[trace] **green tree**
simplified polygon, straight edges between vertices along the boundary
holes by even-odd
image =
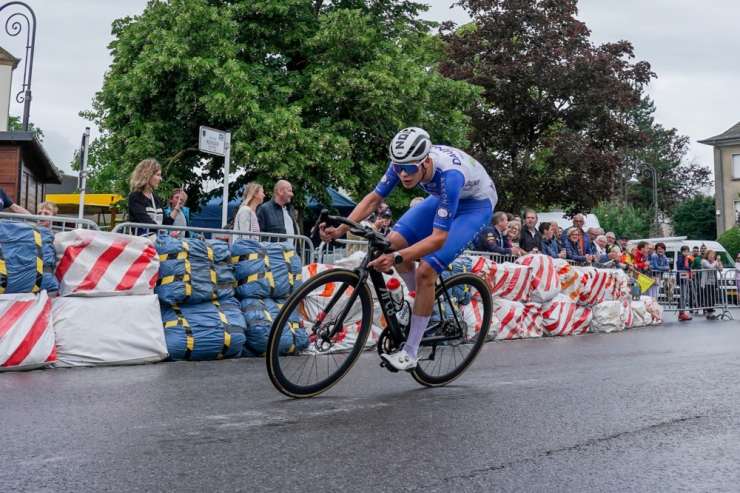
[[[242,172],[230,189],[233,194],[244,182],[261,181],[268,193],[277,179],[291,180],[300,206],[308,195],[327,203],[326,187],[343,187],[357,198],[369,190],[387,167],[387,145],[394,132],[407,125],[426,127],[435,142],[463,145],[468,121],[462,111],[477,100],[477,88],[445,78],[436,69],[445,49],[440,39],[427,33],[430,25],[416,16],[427,7],[405,0],[229,0],[174,0],[167,2],[151,1],[140,16],[118,20],[113,25],[114,40],[109,47],[114,60],[90,111],[81,114],[97,124],[103,135],[91,145],[90,183],[95,189],[128,193],[128,177],[139,160],[150,156],[161,160],[169,187],[184,182],[192,199],[202,200],[201,179],[220,179],[223,159],[199,153],[196,140],[200,124],[232,132],[232,172]],[[395,199],[407,205],[408,197]]]
[[[13,132],[18,132],[22,131],[22,122],[20,116],[8,116],[8,131]],[[42,130],[36,126],[33,122],[29,122],[28,131],[35,133],[39,141],[43,142],[44,134]]]
[[[695,161],[687,161],[686,157],[690,138],[679,134],[676,128],[667,129],[655,122],[654,115],[656,109],[652,99],[645,95],[640,103],[625,116],[632,126],[649,137],[646,145],[635,149],[625,149],[619,153],[620,171],[615,174],[618,198],[622,204],[649,209],[653,206],[653,178],[641,172],[647,170],[651,173],[647,164],[652,165],[656,172],[659,210],[666,215],[671,216],[679,203],[708,189],[712,183],[710,170]],[[627,182],[635,172],[641,182],[639,186]]]
[[[650,233],[653,222],[653,216],[650,210],[646,210],[642,208],[637,208],[630,205],[625,206],[615,202],[603,202],[592,211],[597,217],[602,228],[606,231],[612,231],[618,236],[625,235],[632,239],[651,237]]]
[[[673,225],[675,234],[679,236],[687,236],[688,239],[695,240],[713,240],[716,236],[716,226],[715,203],[714,197],[701,195],[695,195],[695,196],[678,204],[675,209],[673,217]]]
[[[648,136],[624,120],[623,115],[640,102],[640,89],[654,77],[647,62],[632,63],[633,47],[627,40],[595,46],[589,39],[589,29],[577,17],[577,0],[461,0],[457,3],[467,10],[474,22],[457,29],[453,23],[443,23],[443,38],[448,44],[448,55],[439,70],[455,80],[464,80],[483,88],[482,103],[472,108],[471,154],[481,161],[494,179],[499,191],[500,208],[518,213],[524,205],[542,209],[558,204],[566,213],[588,210],[613,196],[619,149],[641,148]]]

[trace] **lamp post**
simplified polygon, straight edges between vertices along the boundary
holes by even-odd
[[[17,36],[23,29],[21,22],[17,17],[24,18],[27,26],[26,55],[24,58],[24,66],[23,83],[21,91],[16,96],[16,101],[24,105],[22,121],[22,129],[24,132],[28,131],[30,106],[32,98],[31,91],[31,83],[35,43],[36,25],[36,20],[34,11],[25,3],[18,1],[13,1],[5,4],[0,7],[0,13],[7,8],[15,5],[23,7],[30,13],[33,22],[23,13],[19,12],[15,12],[10,15],[6,21],[5,25],[5,29],[8,35],[13,36]]]
[[[657,190],[657,176],[655,168],[650,163],[645,163],[646,168],[640,172],[646,177],[652,177],[653,181],[653,200],[655,228],[655,236],[660,238],[659,214]],[[631,178],[627,182],[631,184],[639,184],[640,182],[637,177],[638,173],[637,172],[632,174]]]

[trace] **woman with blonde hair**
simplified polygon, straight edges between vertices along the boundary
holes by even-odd
[[[257,232],[261,231],[256,212],[257,207],[263,203],[265,196],[263,186],[255,182],[250,182],[244,189],[242,202],[237,213],[234,225],[234,231]],[[258,240],[259,236],[251,236],[252,239]],[[244,236],[235,236],[234,239],[244,238]]]
[[[165,215],[160,199],[154,191],[162,180],[161,165],[154,159],[145,159],[137,165],[130,179],[130,187],[131,191],[128,197],[129,221],[139,223],[162,225],[172,225],[180,212],[183,205],[182,196],[173,207],[169,215]],[[174,238],[180,235],[174,230],[171,234]],[[142,234],[141,231],[135,234]]]

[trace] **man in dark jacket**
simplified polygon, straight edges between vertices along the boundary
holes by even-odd
[[[520,251],[518,247],[511,247],[508,238],[505,233],[508,226],[508,221],[506,213],[502,212],[495,212],[493,216],[491,223],[484,231],[480,233],[476,241],[475,248],[477,251],[497,253],[503,255],[520,255]]]
[[[270,201],[260,206],[257,211],[257,217],[261,232],[286,234],[293,235],[297,234],[298,229],[292,215],[292,204],[290,204],[293,195],[292,186],[288,181],[283,180],[279,180],[274,187],[274,194]],[[285,241],[285,238],[273,237],[268,237],[267,240],[271,242],[278,242]]]
[[[542,236],[536,227],[538,217],[536,213],[533,209],[529,209],[524,212],[524,226],[521,231],[519,242],[521,250],[525,253],[531,253],[541,248]]]

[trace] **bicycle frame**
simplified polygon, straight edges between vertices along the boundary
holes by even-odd
[[[353,271],[359,275],[358,289],[354,289],[340,314],[339,318],[343,323],[359,294],[359,287],[365,286],[369,277],[371,279],[382,311],[385,317],[389,332],[396,347],[406,340],[406,336],[398,320],[396,307],[386,286],[383,274],[367,266],[376,256],[380,251],[368,238],[368,252],[358,268]],[[421,342],[421,346],[435,345],[440,342],[458,339],[459,335],[424,337]],[[348,288],[347,282],[342,284],[322,312],[329,313]],[[436,280],[442,288],[446,301],[450,306],[454,306],[441,275]],[[335,324],[331,331],[326,336],[327,342],[332,340],[342,329],[342,324]],[[342,218],[331,217],[324,209],[317,224],[321,221],[341,219],[346,225],[351,222]],[[440,327],[441,322],[425,330],[425,335],[436,331]],[[441,300],[437,297],[436,302],[440,315],[445,311]],[[461,325],[456,310],[452,309],[457,327]],[[356,228],[361,226],[352,223]],[[324,320],[320,317],[319,322]]]

